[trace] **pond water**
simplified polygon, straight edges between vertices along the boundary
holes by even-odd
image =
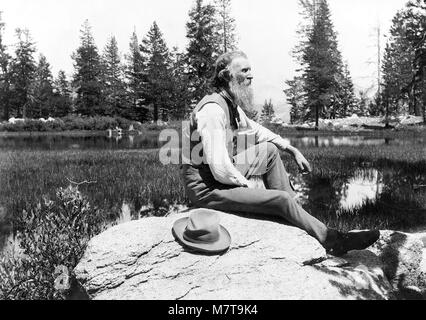
[[[117,136],[109,137],[105,135],[77,136],[46,135],[36,136],[23,136],[0,137],[0,149],[15,150],[86,150],[90,149],[101,150],[139,149],[151,149],[160,148],[164,143],[159,141],[157,132],[151,134],[143,135]]]
[[[97,149],[101,150],[140,149],[153,149],[162,147],[166,142],[160,142],[157,133],[149,133],[151,134],[114,136],[110,137],[106,135],[80,136],[66,136],[54,135],[32,136],[20,136],[0,137],[0,149],[15,150],[78,150]],[[348,146],[377,145],[393,145],[416,144],[425,144],[425,138],[407,139],[393,139],[385,138],[381,139],[361,136],[340,136],[338,137],[330,136],[321,137],[315,136],[312,137],[291,137],[288,139],[293,146],[300,147],[308,147],[312,146],[319,147]]]
[[[365,168],[363,169],[357,169],[353,176],[341,182],[333,181],[333,185],[328,184],[329,181],[323,181],[319,183],[311,178],[306,177],[300,178],[293,178],[293,185],[298,194],[298,198],[304,205],[308,204],[312,200],[310,196],[311,193],[316,194],[315,201],[330,204],[330,199],[337,198],[337,204],[340,209],[349,210],[361,206],[368,201],[375,201],[383,192],[385,185],[381,172],[373,168]],[[333,192],[329,191],[333,188]],[[327,193],[323,191],[327,189]]]
[[[297,147],[322,147],[347,146],[372,146],[391,145],[424,144],[425,140],[424,138],[406,139],[377,138],[361,136],[338,136],[340,137],[332,136],[311,136],[312,137],[289,138],[291,144]]]
[[[348,210],[358,206],[360,206],[368,200],[373,201],[381,195],[384,189],[385,185],[380,173],[377,169],[366,169],[362,170],[358,169],[354,176],[347,181],[342,188],[341,193],[342,191],[343,195],[339,203],[341,208]],[[367,172],[371,173],[368,175],[364,174]]]
[[[376,168],[371,166],[348,168],[348,174],[340,177],[313,175],[295,175],[290,177],[298,194],[298,201],[310,212],[324,220],[333,222],[338,220],[340,215],[344,214],[348,215],[353,214],[351,218],[365,225],[372,219],[371,215],[380,215],[391,224],[397,219],[401,230],[408,231],[426,230],[426,223],[413,228],[413,221],[426,221],[426,178],[424,172],[402,169],[397,166]],[[0,152],[8,150],[92,150],[159,149],[164,143],[158,141],[158,135],[154,133],[147,135],[107,137],[107,136],[91,136],[81,137],[59,136],[0,137]],[[320,147],[325,149],[337,146],[351,146],[355,148],[367,145],[380,147],[394,146],[425,145],[424,138],[398,139],[382,139],[359,136],[326,136],[324,137],[289,137],[291,144],[299,148]],[[6,248],[13,250],[17,248],[16,240],[12,237],[10,227],[4,225],[5,210],[0,199],[0,252]],[[120,214],[113,223],[123,223],[140,217],[132,208],[132,204],[123,203]],[[401,213],[407,216],[401,218]]]

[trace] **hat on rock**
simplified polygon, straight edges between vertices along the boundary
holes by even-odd
[[[219,224],[220,219],[218,214],[215,211],[207,209],[194,209],[189,216],[190,217],[180,219],[175,222],[172,229],[174,235],[177,241],[181,243],[184,246],[205,253],[221,253],[229,248],[231,241],[231,237],[228,231],[224,227]]]

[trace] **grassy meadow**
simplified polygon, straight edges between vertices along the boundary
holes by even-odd
[[[71,271],[79,260],[89,239],[104,228],[120,220],[123,204],[127,204],[132,220],[147,216],[164,216],[169,212],[189,205],[180,176],[179,165],[162,165],[159,160],[159,149],[104,149],[100,148],[66,149],[25,148],[25,144],[12,144],[0,150],[0,241],[14,231],[27,259],[14,260],[3,257],[0,245],[0,298],[9,299],[67,298],[70,291],[58,291],[55,287],[54,269],[62,265]],[[303,185],[304,208],[330,226],[344,230],[373,228],[409,231],[426,230],[426,155],[424,143],[414,143],[323,147],[309,146],[299,148],[313,166],[312,174],[305,176],[299,174],[295,163],[285,152],[281,155],[294,182]],[[357,206],[347,209],[342,208],[340,203],[350,179],[357,175],[370,176],[373,169],[379,172],[382,190],[375,199],[370,199]],[[425,137],[424,133],[410,134],[395,133],[398,138],[417,139]],[[298,137],[301,132],[280,133],[284,136]],[[155,130],[151,130],[148,139],[156,139]],[[58,250],[58,245],[65,250]]]
[[[0,152],[0,205],[6,213],[3,218],[11,221],[25,209],[35,206],[43,196],[52,196],[57,188],[71,185],[78,185],[80,191],[87,196],[91,203],[107,213],[112,219],[120,214],[123,203],[127,203],[130,207],[133,216],[137,216],[141,209],[151,209],[144,211],[148,214],[160,215],[165,214],[171,205],[188,204],[180,177],[178,165],[163,166],[158,160],[158,150],[68,150],[50,151],[38,150],[12,150]],[[386,169],[396,175],[408,177],[405,187],[411,190],[416,186],[425,184],[426,161],[425,148],[422,144],[409,145],[357,146],[341,146],[329,148],[316,147],[300,148],[312,165],[314,171],[308,178],[314,190],[315,180],[328,181],[332,184],[350,178],[357,168],[375,168],[381,170]],[[347,228],[386,226],[386,221],[394,221],[387,226],[404,228],[415,226],[418,222],[397,224],[405,213],[401,212],[401,218],[384,219],[387,213],[377,207],[376,203],[368,210],[360,208],[346,214],[339,212],[339,218],[327,210],[316,210],[311,213],[332,224],[343,224]],[[284,153],[283,158],[288,170],[294,177],[298,176],[296,164]],[[414,195],[419,201],[423,200],[424,189],[420,188]],[[367,220],[354,218],[362,214],[370,216]],[[406,191],[400,195],[402,204],[404,196],[409,196]],[[393,197],[400,188],[394,188]],[[420,204],[417,209],[424,210]],[[368,225],[364,225],[363,221],[368,221]]]

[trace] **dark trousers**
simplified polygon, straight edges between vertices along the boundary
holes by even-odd
[[[224,185],[215,180],[208,165],[203,164],[199,166],[183,165],[182,170],[183,179],[189,199],[195,207],[212,209],[226,212],[247,213],[259,215],[278,216],[283,218],[291,224],[304,230],[324,245],[328,229],[324,224],[304,210],[294,199],[295,194],[277,148],[273,143],[265,143],[254,146],[234,156],[233,161],[237,169],[248,179],[254,176],[262,176],[266,189],[254,189]]]

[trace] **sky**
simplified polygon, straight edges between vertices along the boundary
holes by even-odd
[[[102,51],[109,37],[115,35],[122,55],[128,51],[130,36],[135,29],[140,40],[145,36],[153,22],[157,22],[169,48],[176,46],[183,51],[187,44],[185,24],[188,20],[188,13],[195,0],[11,0],[0,2],[1,19],[6,23],[4,40],[12,52],[15,41],[15,28],[27,28],[36,44],[38,52],[44,54],[50,62],[54,76],[61,68],[71,77],[73,72],[73,63],[71,56],[79,45],[80,29],[85,19],[89,20],[97,46]],[[291,55],[292,50],[298,41],[296,30],[301,20],[298,0],[232,0],[232,13],[236,21],[240,49],[246,52],[252,65],[254,78],[255,102],[260,105],[266,99],[271,99],[275,107],[276,113],[284,118],[288,118],[288,108],[284,94],[285,82],[294,76],[297,65]],[[348,64],[356,91],[371,88],[377,81],[377,31],[379,24],[382,33],[381,42],[383,48],[393,18],[397,11],[403,8],[407,0],[328,0],[335,29],[338,34],[339,48],[344,59]],[[375,93],[372,87],[370,94]]]

